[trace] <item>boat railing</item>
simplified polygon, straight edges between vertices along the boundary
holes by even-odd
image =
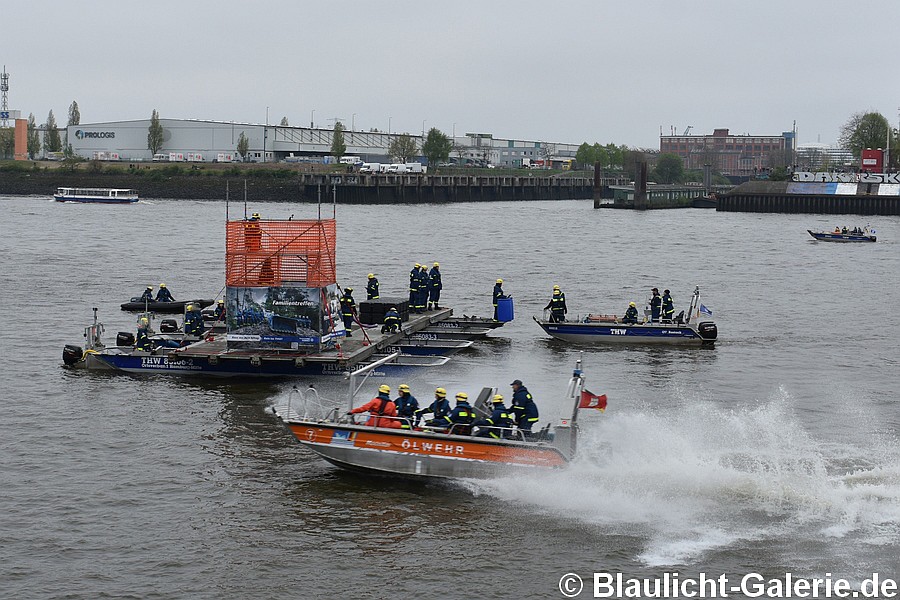
[[[285,414],[286,419],[296,419],[320,421],[331,421],[337,419],[337,407],[328,409],[324,405],[318,391],[311,385],[304,391],[300,391],[295,385],[292,389],[287,400]]]

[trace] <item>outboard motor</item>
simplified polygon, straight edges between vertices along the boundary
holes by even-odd
[[[65,345],[62,356],[64,364],[71,366],[81,361],[84,355],[81,347],[73,345]]]
[[[178,331],[178,327],[176,319],[163,319],[160,323],[160,333],[173,333]]]
[[[717,337],[717,327],[715,323],[710,321],[705,322],[700,322],[698,325],[698,333],[703,340],[715,340]]]
[[[120,347],[133,346],[135,342],[135,337],[133,333],[127,332],[118,332],[116,339],[116,345]]]

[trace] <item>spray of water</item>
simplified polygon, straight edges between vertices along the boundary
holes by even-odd
[[[791,396],[779,389],[772,398],[753,406],[731,411],[705,399],[679,403],[677,410],[646,408],[616,410],[584,419],[578,457],[566,471],[465,483],[473,492],[523,504],[523,509],[582,521],[598,529],[600,534],[626,534],[645,540],[638,560],[650,566],[696,563],[705,553],[762,540],[781,546],[835,540],[847,555],[857,547],[887,545],[892,553],[900,536],[900,446],[895,439],[873,435],[864,443],[824,443],[808,433],[794,412]]]

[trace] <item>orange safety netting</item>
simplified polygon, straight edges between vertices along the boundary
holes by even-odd
[[[229,221],[226,225],[226,285],[240,287],[255,287],[278,286],[287,283],[309,287],[324,287],[336,282],[336,222],[332,219],[320,220],[301,220],[279,221],[255,220]]]

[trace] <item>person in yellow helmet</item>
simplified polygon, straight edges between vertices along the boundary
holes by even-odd
[[[498,278],[493,289],[493,300],[494,314],[493,318],[495,321],[498,320],[498,300],[503,299],[508,297],[504,292],[502,288],[503,280]]]
[[[169,289],[167,287],[165,283],[160,283],[158,293],[157,291],[156,300],[158,302],[174,302],[175,300]]]
[[[470,435],[472,432],[472,424],[475,420],[476,414],[468,401],[468,395],[464,392],[456,393],[456,406],[450,414],[445,417],[449,433],[457,435]]]
[[[435,399],[430,405],[415,412],[415,421],[414,426],[418,426],[420,420],[424,414],[432,413],[432,418],[424,423],[429,426],[442,426],[446,424],[446,417],[451,411],[449,402],[446,398],[447,394],[446,390],[441,387],[435,388]]]
[[[374,273],[369,273],[367,276],[367,284],[366,288],[367,296],[367,300],[379,299],[379,282]]]
[[[508,436],[514,423],[510,411],[505,407],[503,395],[495,394],[492,400],[493,411],[490,417],[477,420],[473,423],[473,427],[480,427],[475,437],[490,437],[496,439]]]
[[[636,324],[638,321],[638,313],[635,302],[629,302],[629,306],[622,320],[622,324]]]
[[[149,319],[145,317],[141,317],[138,321],[138,325],[135,346],[137,350],[149,352],[153,349],[153,345],[149,337]]]
[[[550,322],[564,322],[567,311],[565,296],[558,285],[554,285],[552,296],[549,302],[544,308],[544,310],[550,309]]]
[[[408,309],[410,313],[418,312],[416,309],[418,303],[419,283],[420,263],[415,263],[413,268],[411,269],[410,274]]]
[[[411,428],[415,418],[415,414],[419,407],[418,401],[411,393],[410,386],[404,383],[398,387],[399,395],[394,401],[397,408],[397,416],[401,418],[402,428],[407,429]]]
[[[374,427],[393,428],[401,428],[401,422],[397,418],[397,411],[395,403],[390,398],[390,387],[384,384],[379,387],[378,394],[371,400],[367,403],[348,412],[348,415],[356,414],[364,412],[368,412],[370,416],[365,425]]]

